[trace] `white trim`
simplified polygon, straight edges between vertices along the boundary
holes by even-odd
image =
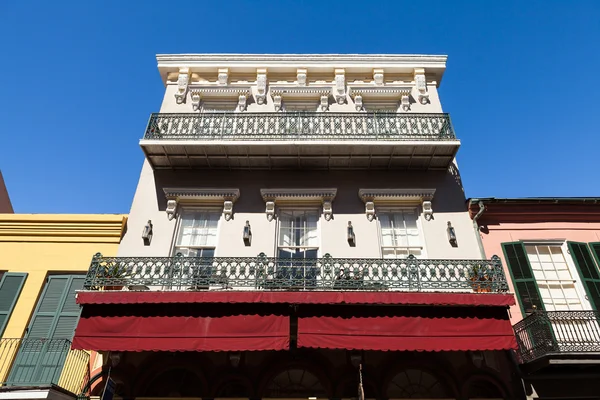
[[[370,222],[376,217],[377,209],[383,205],[402,206],[403,204],[416,206],[420,204],[422,207],[421,211],[427,220],[431,219],[434,210],[429,206],[435,194],[435,189],[359,189],[358,195],[365,204],[365,213]],[[428,206],[426,213],[424,204]]]
[[[393,213],[399,211],[410,210],[415,212],[416,218],[417,227],[419,231],[419,236],[421,243],[421,254],[420,258],[427,259],[427,249],[423,225],[421,217],[423,211],[417,206],[401,206],[395,207],[377,207],[375,212],[386,212]],[[383,258],[383,247],[381,229],[381,223],[377,217],[377,225],[378,237],[379,249],[380,257]],[[415,246],[409,246],[410,248]]]
[[[317,215],[317,246],[304,246],[310,249],[316,247],[317,249],[317,257],[321,257],[321,250],[323,245],[321,235],[321,219],[322,209],[318,207],[310,206],[301,206],[295,207],[292,205],[288,205],[290,206],[277,207],[277,215],[281,211],[315,211]],[[277,258],[279,247],[280,221],[278,217],[276,222],[275,237],[275,241],[274,254]]]
[[[320,210],[326,220],[330,220],[333,216],[332,203],[337,193],[337,188],[321,188],[313,189],[304,188],[300,189],[260,189],[261,195],[267,206],[266,213],[269,220],[273,219],[275,215],[268,209],[271,202],[278,207],[283,204],[290,204],[290,207],[306,205],[317,205],[321,207]],[[322,207],[328,203],[329,207]],[[328,208],[332,211],[327,212]]]
[[[201,212],[203,211],[207,212],[222,213],[222,208],[217,206],[186,205],[181,207],[185,211],[197,211]],[[174,231],[172,236],[170,250],[169,254],[174,257],[175,255],[174,251],[177,246],[177,238],[182,220],[179,214],[177,220]],[[214,247],[215,249],[215,258],[217,255],[218,248],[219,238],[220,240],[221,217],[218,218],[217,225],[217,233],[215,239],[216,243]]]

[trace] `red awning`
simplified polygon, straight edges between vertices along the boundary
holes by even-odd
[[[72,347],[76,349],[103,351],[241,351],[264,350],[283,350],[289,348],[289,315],[264,315],[252,314],[230,315],[199,315],[192,313],[174,313],[170,315],[161,312],[156,315],[98,315],[111,313],[86,312],[86,306],[77,327]]]
[[[161,291],[157,292],[143,291],[83,291],[78,293],[77,300],[78,304],[142,304],[151,303],[155,304],[178,303],[275,303],[302,304],[385,304],[465,306],[510,306],[515,304],[515,299],[513,294],[437,292],[433,293],[399,292],[340,292],[310,292],[224,291],[200,291],[196,292],[174,291]]]
[[[517,345],[510,321],[500,313],[494,312],[487,316],[483,314],[469,316],[462,312],[446,310],[445,314],[426,312],[410,312],[403,315],[349,316],[300,316],[298,320],[298,347],[368,350],[401,351],[436,351],[501,350],[515,349]]]

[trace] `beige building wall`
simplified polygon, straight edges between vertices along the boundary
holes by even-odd
[[[379,241],[378,222],[368,220],[365,213],[365,205],[358,195],[359,189],[380,188],[419,189],[436,189],[433,201],[433,219],[428,221],[423,216],[421,206],[416,204],[420,215],[419,223],[423,233],[426,257],[432,259],[479,259],[480,255],[471,220],[466,211],[464,194],[455,169],[451,171],[236,171],[184,171],[152,170],[145,161],[128,220],[128,229],[118,250],[118,256],[172,256],[177,220],[168,221],[164,188],[236,188],[240,190],[240,198],[234,203],[234,218],[227,222],[222,215],[219,223],[216,256],[225,257],[253,257],[262,252],[274,257],[276,248],[276,219],[268,222],[265,211],[265,202],[260,195],[260,189],[269,188],[337,188],[337,194],[333,202],[333,219],[327,222],[322,215],[319,222],[320,232],[320,255],[328,253],[334,257],[369,258],[381,258]],[[145,246],[141,237],[142,232],[149,219],[153,225],[153,237],[150,246]],[[245,246],[242,239],[243,228],[246,221],[250,222],[253,234],[252,246]],[[458,240],[458,247],[452,247],[449,243],[446,230],[448,220],[455,229]],[[356,247],[349,246],[346,235],[348,221],[352,222],[356,236]]]

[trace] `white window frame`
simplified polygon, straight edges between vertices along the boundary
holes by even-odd
[[[376,215],[379,215],[381,213],[393,213],[403,211],[413,211],[416,216],[416,221],[417,227],[419,231],[419,236],[421,243],[420,250],[421,248],[421,255],[416,258],[427,259],[427,253],[425,237],[423,228],[422,217],[422,208],[418,206],[404,206],[400,207],[376,207]],[[383,247],[384,249],[383,242],[382,229],[381,224],[379,218],[377,218],[378,241],[380,257],[383,259],[384,258]],[[397,246],[394,248],[406,248],[408,249],[416,247],[409,247]]]
[[[215,240],[216,244],[213,246],[186,246],[189,248],[214,248],[214,253],[213,257],[217,257],[218,253],[221,227],[223,211],[222,207],[212,207],[190,206],[184,206],[178,211],[176,227],[175,226],[171,247],[171,255],[175,257],[177,253],[176,248],[185,246],[178,246],[177,242],[183,219],[183,215],[190,212],[208,212],[218,214],[216,233]]]
[[[580,275],[568,247],[567,241],[561,240],[522,240],[524,246],[555,246],[560,247],[570,273],[573,278],[575,290],[579,297],[582,306],[582,310],[591,310],[592,308]],[[561,281],[566,281],[559,279],[557,280],[545,280],[546,282]],[[539,289],[540,284],[536,277],[536,283]],[[528,256],[527,251],[526,253],[528,261],[531,265],[531,261]],[[543,298],[539,298],[545,306]]]
[[[321,229],[322,209],[319,207],[302,206],[298,207],[290,206],[286,206],[284,207],[277,207],[276,209],[277,215],[281,215],[280,212],[293,211],[311,211],[316,213],[317,217],[317,232],[316,230],[317,238],[317,258],[321,257],[322,242],[321,235]],[[281,220],[278,216],[275,233],[275,241],[274,254],[278,258],[280,245],[279,244],[280,232],[281,224]],[[311,249],[316,246],[304,246],[304,248]],[[302,248],[300,247],[287,247],[290,248]]]

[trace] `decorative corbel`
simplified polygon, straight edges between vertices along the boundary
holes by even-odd
[[[431,220],[433,217],[432,201],[423,201],[422,205],[423,211],[424,216],[427,221]]]
[[[367,218],[369,221],[373,221],[375,217],[375,207],[374,202],[370,201],[366,201],[368,202],[365,202],[365,211]]]
[[[282,97],[280,92],[272,92],[273,102],[275,110],[276,111],[280,111],[282,108]]]
[[[337,103],[341,105],[346,102],[346,97],[345,74],[345,69],[335,69],[335,83],[334,96]]]
[[[297,82],[299,86],[306,86],[307,82],[307,69],[297,69]]]
[[[273,201],[267,201],[266,204],[266,210],[265,210],[268,221],[272,221],[275,217],[275,202]]]
[[[322,94],[320,97],[320,106],[322,111],[327,111],[329,107],[329,98],[328,94]]]
[[[324,201],[323,204],[323,213],[325,220],[330,221],[333,217],[332,202],[330,201]]]
[[[355,106],[356,111],[361,111],[363,107],[363,100],[362,95],[358,94],[354,96],[354,100]]]
[[[174,219],[173,218],[175,217],[177,208],[177,201],[175,200],[168,200],[167,203],[166,211],[167,215],[169,221]]]
[[[233,215],[233,201],[227,200],[225,202],[224,200],[223,214],[226,221],[228,221],[232,219]]]
[[[261,105],[266,102],[267,84],[267,69],[257,69],[257,87],[256,100],[257,104]]]
[[[241,93],[239,94],[238,103],[238,107],[239,111],[245,111],[247,106],[247,94],[245,93]]]
[[[229,70],[228,68],[221,68],[223,69],[218,69],[218,84],[223,86],[228,84]]]
[[[377,86],[383,86],[384,84],[384,70],[382,69],[375,69],[373,70],[373,74],[374,84]]]
[[[410,111],[410,97],[409,93],[403,93],[401,99],[401,105],[403,110],[406,111]]]
[[[200,106],[201,95],[199,91],[195,91],[193,90],[191,91],[192,107],[194,111],[195,111],[199,110]]]
[[[175,93],[176,103],[181,104],[185,102],[186,95],[188,90],[189,76],[189,68],[180,68],[177,83],[177,92]]]
[[[414,68],[414,76],[416,88],[418,92],[418,99],[420,103],[424,105],[429,103],[429,95],[427,92],[427,87],[425,73],[425,69],[421,68]]]

